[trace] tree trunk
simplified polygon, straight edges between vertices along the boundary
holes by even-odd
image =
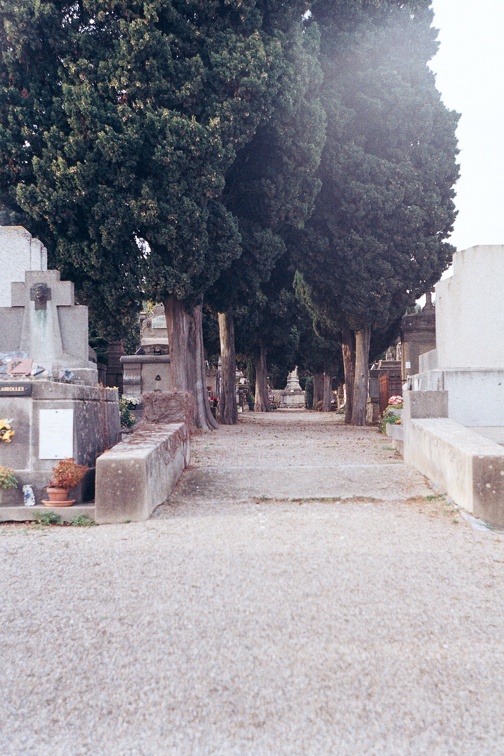
[[[255,393],[255,401],[254,410],[257,412],[268,412],[270,409],[270,404],[268,396],[267,375],[267,349],[261,342],[259,360],[255,363],[256,370]]]
[[[355,426],[362,426],[366,425],[366,412],[368,393],[369,363],[369,356],[371,329],[370,325],[364,328],[355,332],[356,353],[355,368],[355,375],[352,418],[351,423]]]
[[[355,381],[355,335],[350,329],[346,328],[342,330],[342,351],[344,371],[346,400],[345,405],[345,423],[351,423],[352,419],[354,385]]]
[[[323,397],[322,410],[325,412],[330,412],[331,408],[332,396],[332,378],[330,373],[324,372],[323,375]]]
[[[197,428],[208,430],[219,427],[211,413],[206,384],[206,368],[204,356],[202,324],[202,306],[198,305],[189,312],[185,309],[184,304],[173,297],[169,297],[164,303],[170,353],[170,365],[172,377],[172,385],[174,390],[183,390],[192,393],[195,398],[196,407],[194,420]]]
[[[230,310],[226,312],[218,313],[218,317],[220,340],[221,364],[221,383],[219,395],[219,420],[222,424],[231,425],[238,423],[238,415],[236,399],[236,362],[235,343],[234,320],[233,311]]]
[[[320,372],[313,375],[313,409],[320,409],[321,404],[317,407],[318,403],[323,403],[324,395],[324,373]]]

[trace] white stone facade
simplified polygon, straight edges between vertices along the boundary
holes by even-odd
[[[504,245],[480,245],[455,253],[453,260],[453,275],[436,284],[436,345],[438,368],[453,368],[504,369]]]
[[[43,244],[38,239],[34,239],[26,229],[20,226],[0,226],[0,269],[2,273],[2,285],[0,289],[0,307],[11,307],[11,282],[25,282],[25,271],[47,271],[47,251]]]

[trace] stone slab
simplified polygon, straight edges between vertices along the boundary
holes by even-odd
[[[434,391],[407,391],[403,392],[403,396],[404,416],[410,418],[417,418],[448,417],[448,392],[440,390]]]
[[[495,526],[504,526],[504,448],[490,440],[448,418],[415,419],[407,422],[405,429],[404,460],[426,476],[444,493],[451,497],[455,503],[471,513]]]
[[[50,512],[57,514],[61,517],[62,522],[70,523],[78,517],[82,516],[86,516],[93,520],[95,519],[95,508],[93,503],[88,504],[76,504],[69,507],[47,507],[38,505],[31,507],[20,506],[6,507],[0,507],[0,522],[21,522],[36,521],[37,513]]]
[[[185,423],[146,426],[127,436],[123,441],[99,457],[96,464],[96,487],[95,492],[96,522],[101,523],[115,523],[146,520],[157,506],[166,501],[190,460],[190,449],[189,430]]]
[[[433,370],[413,376],[409,379],[413,389],[420,392],[441,391],[448,391],[448,417],[465,426],[504,426],[504,368],[497,370],[470,368],[472,369],[439,369]]]

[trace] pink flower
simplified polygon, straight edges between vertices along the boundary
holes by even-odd
[[[388,400],[388,405],[391,406],[395,406],[402,405],[403,403],[403,397],[398,395],[393,395],[395,396],[391,396]]]

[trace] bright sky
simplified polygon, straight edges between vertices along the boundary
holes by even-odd
[[[459,211],[451,241],[459,250],[478,244],[504,244],[504,0],[431,0],[435,15],[434,24],[440,31],[438,39],[442,46],[431,65],[436,74],[437,86],[446,105],[461,114],[457,135],[459,139],[461,176],[456,186],[456,204]]]

